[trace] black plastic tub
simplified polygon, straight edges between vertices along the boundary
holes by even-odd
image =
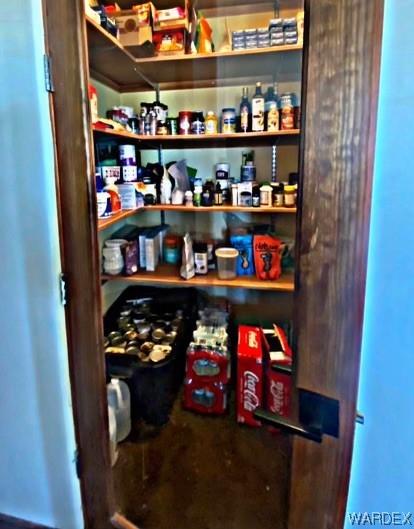
[[[122,378],[128,384],[131,394],[131,414],[134,421],[140,419],[151,425],[160,426],[168,422],[171,410],[179,389],[184,377],[186,352],[192,333],[197,315],[198,301],[197,291],[193,289],[168,289],[132,286],[126,289],[108,310],[104,318],[104,325],[105,335],[112,331],[117,329],[117,319],[121,309],[129,300],[146,298],[151,299],[151,310],[156,313],[175,313],[177,309],[183,311],[183,318],[170,354],[165,360],[157,363],[142,362],[136,355],[106,353],[106,371],[108,380],[112,377]]]

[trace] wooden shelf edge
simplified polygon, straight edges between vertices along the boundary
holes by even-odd
[[[118,222],[134,216],[139,213],[152,212],[158,211],[182,213],[234,213],[273,214],[289,214],[293,215],[297,213],[297,208],[277,207],[262,207],[258,208],[252,207],[218,206],[207,207],[164,205],[157,205],[153,206],[147,206],[131,210],[122,211],[110,217],[102,219],[98,219],[98,233],[114,225]]]
[[[174,142],[186,142],[190,141],[203,142],[222,140],[256,139],[274,138],[288,136],[300,136],[300,129],[281,130],[274,132],[254,132],[227,134],[204,134],[196,135],[192,134],[188,135],[158,135],[154,136],[144,135],[140,135],[126,131],[120,131],[109,129],[101,129],[95,126],[92,127],[93,132],[132,139],[144,142],[154,142],[161,143],[173,141]]]
[[[271,214],[296,214],[297,210],[296,208],[280,207],[261,207],[223,206],[200,207],[194,206],[158,205],[153,206],[148,206],[144,207],[143,211],[166,211],[177,212],[200,213],[211,213],[224,212],[231,213],[235,212],[246,213]]]
[[[145,208],[138,208],[131,210],[125,210],[115,214],[109,217],[101,219],[98,219],[98,232],[102,231],[112,226],[120,221],[128,218],[135,215],[143,210]]]
[[[216,60],[230,58],[268,54],[284,53],[289,52],[302,51],[304,47],[300,44],[295,44],[293,45],[285,45],[262,48],[257,48],[246,50],[235,50],[223,52],[217,52],[201,54],[167,55],[160,55],[142,58],[136,58],[136,65],[154,64],[168,62],[183,61]]]
[[[285,292],[294,292],[294,278],[293,274],[283,274],[279,280],[275,281],[260,280],[253,276],[239,277],[232,280],[220,280],[215,272],[211,272],[206,276],[196,276],[190,280],[185,280],[180,277],[178,268],[164,265],[160,265],[156,272],[141,272],[131,276],[112,276],[103,274],[100,278],[104,281],[119,281],[131,283],[162,285],[189,287],[201,287],[210,288],[215,287],[238,288],[242,288],[254,290],[261,290]]]

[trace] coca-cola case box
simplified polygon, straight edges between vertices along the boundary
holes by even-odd
[[[264,334],[269,357],[269,365],[267,370],[266,383],[266,409],[271,412],[285,417],[290,416],[291,410],[292,376],[283,368],[292,366],[292,351],[290,347],[285,332],[278,326],[274,324],[273,329],[263,329]]]
[[[223,384],[219,382],[207,382],[197,379],[191,379],[187,378],[184,383],[183,405],[186,409],[198,412],[199,413],[213,415],[220,415],[226,413],[227,403],[227,387]]]
[[[267,362],[267,348],[264,343],[264,336],[261,328],[259,327],[240,325],[238,332],[237,361],[237,385],[236,394],[237,422],[257,427],[261,425],[260,421],[256,420],[253,415],[256,408],[264,406],[265,370]]]
[[[186,374],[188,378],[205,382],[219,382],[226,385],[230,380],[230,360],[226,350],[222,348],[213,349],[201,346],[190,346],[187,352],[186,369]]]

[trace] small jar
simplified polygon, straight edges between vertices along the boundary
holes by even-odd
[[[180,112],[179,113],[179,134],[182,135],[186,135],[190,134],[192,118],[193,113],[190,111],[182,111]]]
[[[185,206],[188,207],[192,207],[193,205],[193,194],[191,190],[189,190],[185,192]]]
[[[271,186],[268,184],[263,184],[260,188],[260,206],[265,207],[271,207],[272,205],[272,194],[273,190]]]
[[[294,185],[285,185],[284,188],[284,203],[285,207],[295,207],[296,205],[296,186]]]
[[[208,111],[206,120],[205,121],[205,133],[208,134],[217,134],[218,132],[218,119],[214,112],[212,111]]]
[[[236,133],[236,112],[235,108],[224,108],[222,111],[222,133],[225,134],[231,134]]]
[[[104,272],[110,275],[117,275],[121,273],[124,267],[124,260],[122,252],[122,248],[127,241],[120,239],[112,240],[106,241],[105,246],[103,250],[103,266]]]
[[[194,257],[195,273],[199,275],[206,275],[208,272],[208,258],[207,243],[196,243],[194,246]]]
[[[180,256],[179,247],[179,237],[175,235],[167,235],[164,240],[164,261],[168,264],[177,265],[179,261],[179,254]]]
[[[245,191],[240,193],[240,203],[239,205],[243,207],[251,207],[252,205],[252,193],[248,192],[249,191]]]
[[[273,186],[273,206],[276,207],[283,207],[284,205],[284,187],[283,183],[277,183],[277,184]]]

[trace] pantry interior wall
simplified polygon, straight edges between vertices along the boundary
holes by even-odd
[[[53,146],[48,97],[44,87],[43,66],[44,40],[41,0],[16,0],[6,16],[0,17],[0,64],[3,77],[0,87],[0,143],[2,147],[2,169],[1,174],[2,204],[0,218],[3,228],[0,232],[2,283],[0,302],[0,333],[1,337],[0,371],[2,375],[0,387],[0,447],[0,513],[61,529],[80,529],[83,525],[80,491],[74,462],[75,440],[70,388],[64,310],[60,300],[59,275],[61,270],[57,215]]]

